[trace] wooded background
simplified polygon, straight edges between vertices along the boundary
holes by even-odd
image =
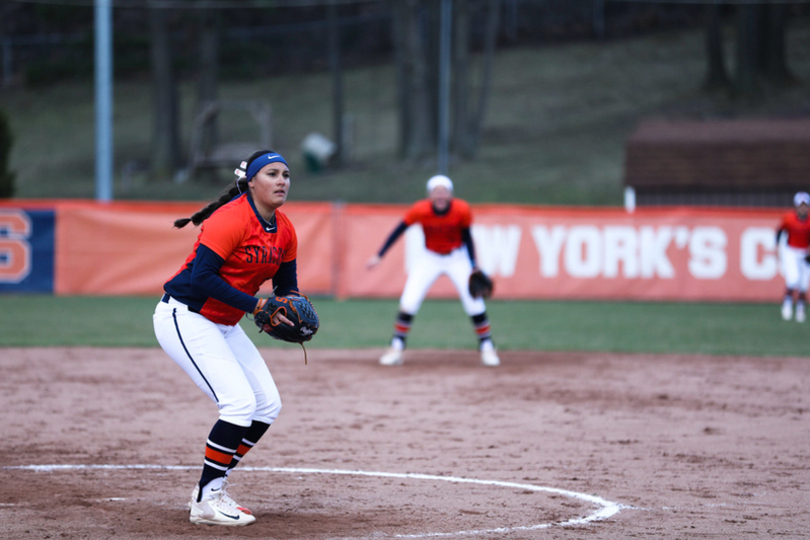
[[[414,162],[434,153],[437,144],[439,117],[439,64],[440,0],[340,0],[316,2],[276,2],[273,6],[250,0],[207,2],[200,0],[123,0],[114,3],[114,67],[116,80],[149,80],[152,87],[151,151],[148,165],[152,178],[172,178],[187,165],[189,151],[182,148],[178,84],[191,81],[196,87],[196,112],[217,99],[220,82],[271,77],[289,73],[327,71],[331,74],[332,132],[327,134],[336,145],[329,166],[341,167],[345,125],[343,72],[358,66],[393,62],[395,66],[397,151],[398,159]],[[741,2],[671,3],[589,0],[453,0],[450,118],[450,149],[455,159],[473,160],[480,148],[492,78],[492,59],[496,49],[577,41],[610,41],[673,28],[702,28],[705,33],[705,80],[694,82],[709,92],[754,99],[776,88],[794,83],[784,39],[791,20],[806,18],[810,11],[806,3]],[[92,78],[93,71],[93,12],[91,0],[68,0],[63,4],[1,0],[0,41],[3,46],[3,87],[42,87],[69,80]],[[220,142],[216,116],[203,126],[201,146],[208,153]],[[733,47],[729,48],[724,34],[734,34]]]

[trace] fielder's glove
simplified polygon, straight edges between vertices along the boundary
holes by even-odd
[[[276,339],[296,343],[301,343],[311,340],[319,327],[319,318],[312,305],[306,297],[297,295],[281,297],[277,296],[267,298],[254,314],[254,321],[261,331]],[[292,322],[292,326],[282,322],[275,324],[272,319],[278,312]]]
[[[469,278],[469,291],[473,298],[486,298],[490,297],[494,289],[494,285],[491,279],[482,271],[476,268],[471,274]]]

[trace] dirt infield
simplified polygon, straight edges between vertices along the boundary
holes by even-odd
[[[263,350],[281,392],[284,408],[277,422],[231,477],[231,494],[257,516],[257,523],[246,528],[226,529],[188,524],[186,502],[199,474],[205,437],[216,418],[216,408],[160,349],[0,349],[3,488],[0,497],[0,539],[204,539],[230,537],[278,539],[445,538],[605,538],[806,538],[810,493],[810,358],[748,358],[503,352],[501,368],[483,368],[472,351],[409,351],[404,366],[384,369],[375,362],[380,350],[348,351],[310,350],[306,367],[300,350]]]

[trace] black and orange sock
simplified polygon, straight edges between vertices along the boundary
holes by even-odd
[[[199,484],[200,488],[198,498],[198,502],[202,498],[203,488],[213,480],[225,477],[234,456],[238,449],[241,442],[249,428],[236,425],[219,419],[210,432],[206,445],[203,469]]]
[[[490,339],[491,341],[491,326],[485,311],[480,314],[471,316],[471,320],[477,337],[479,341],[479,345]]]
[[[225,473],[225,477],[236,467],[244,456],[258,441],[264,434],[271,425],[261,422],[253,421],[251,426],[248,429],[233,456],[227,471]]]
[[[393,339],[397,339],[401,341],[404,348],[409,333],[411,329],[414,316],[410,314],[399,311],[397,317],[394,327]]]

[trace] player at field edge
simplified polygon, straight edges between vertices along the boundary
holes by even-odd
[[[207,438],[200,480],[194,488],[189,502],[190,522],[197,524],[236,526],[252,524],[255,520],[250,510],[234,501],[227,492],[227,478],[243,457],[259,440],[278,416],[282,406],[278,389],[262,356],[238,323],[242,316],[258,312],[267,300],[254,296],[265,281],[272,279],[277,297],[298,293],[296,258],[298,237],[290,220],[278,210],[286,201],[290,185],[290,169],[281,155],[266,149],[253,154],[236,169],[236,180],[214,201],[190,217],[173,222],[179,229],[190,223],[202,226],[191,253],[178,271],[164,286],[165,293],[156,308],[153,319],[156,337],[163,350],[187,373],[198,387],[217,404],[219,416]],[[276,314],[273,323],[292,324],[286,317]]]
[[[794,209],[783,216],[776,233],[776,239],[783,275],[785,279],[785,291],[782,304],[781,315],[784,320],[791,320],[794,316],[794,301],[795,303],[795,321],[804,322],[806,318],[806,306],[808,285],[810,281],[810,265],[807,260],[810,243],[810,220],[807,213],[810,208],[810,195],[806,192],[797,192],[794,197]],[[779,242],[784,232],[786,239],[785,243]]]
[[[474,243],[471,234],[472,213],[468,202],[453,196],[453,182],[445,175],[435,175],[427,181],[427,198],[416,202],[406,213],[403,219],[391,233],[377,254],[371,257],[366,264],[369,270],[378,265],[387,251],[409,226],[421,223],[425,239],[425,249],[420,259],[413,264],[401,296],[392,339],[389,346],[379,360],[382,365],[392,366],[402,364],[406,342],[413,320],[430,288],[440,275],[445,274],[452,280],[465,311],[470,318],[478,339],[482,365],[497,366],[500,362],[491,335],[491,329],[483,298],[473,298],[468,291],[469,276],[476,268]]]

